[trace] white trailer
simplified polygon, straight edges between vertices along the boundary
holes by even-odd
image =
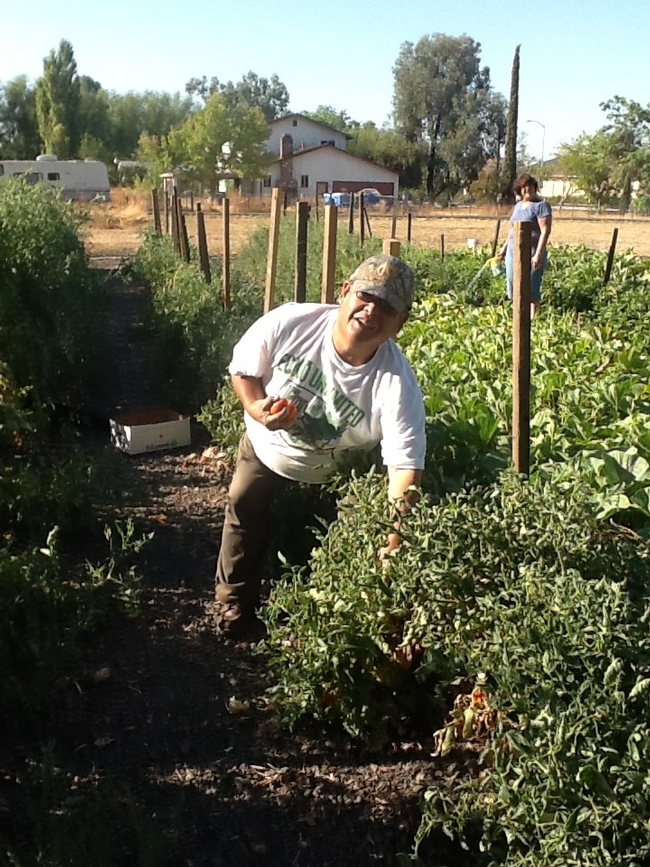
[[[110,188],[107,168],[105,164],[99,161],[90,159],[78,160],[60,160],[54,155],[40,155],[34,160],[0,160],[0,179],[7,178],[24,177],[29,184],[43,183],[61,190],[62,198],[75,201],[110,201]]]

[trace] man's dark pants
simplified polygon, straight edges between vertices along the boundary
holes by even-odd
[[[265,466],[257,457],[248,436],[244,434],[240,442],[235,470],[229,492],[225,515],[222,539],[216,571],[216,597],[219,602],[238,604],[245,614],[252,613],[259,604],[261,583],[267,550],[271,509],[275,495],[289,482]]]

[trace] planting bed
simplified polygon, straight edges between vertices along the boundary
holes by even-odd
[[[144,583],[141,617],[114,627],[87,649],[74,677],[60,687],[59,700],[49,714],[14,732],[9,724],[0,743],[0,838],[22,850],[33,839],[35,822],[43,822],[41,792],[37,795],[28,769],[43,760],[43,748],[51,750],[56,806],[50,821],[96,802],[96,821],[76,830],[88,864],[220,865],[224,867],[394,864],[396,853],[409,851],[420,819],[419,794],[434,781],[454,783],[466,770],[457,760],[433,758],[431,731],[418,742],[395,744],[378,754],[363,754],[335,735],[303,729],[294,736],[282,731],[266,695],[267,679],[264,656],[251,644],[226,642],[217,635],[212,617],[213,577],[229,468],[217,460],[200,460],[209,438],[201,426],[193,425],[191,447],[134,457],[115,452],[117,473],[129,501],[121,517],[133,519],[138,533],[154,533],[137,566]],[[145,340],[129,341],[127,335],[140,318],[141,291],[113,281],[106,325],[131,349],[117,354],[120,370],[111,392],[98,397],[96,410],[104,418],[85,434],[85,447],[93,452],[111,449],[107,416],[116,405],[156,404],[156,386]],[[444,837],[427,865],[463,864]],[[145,377],[137,384],[132,375],[137,355]]]

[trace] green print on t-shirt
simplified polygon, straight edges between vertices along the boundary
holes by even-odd
[[[345,395],[327,383],[321,370],[309,360],[302,359],[287,353],[280,360],[277,367],[296,382],[307,387],[317,393],[322,395],[326,418],[330,425],[340,433],[347,427],[355,427],[364,417],[364,412],[358,407]]]

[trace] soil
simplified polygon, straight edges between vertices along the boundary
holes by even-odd
[[[190,448],[135,456],[115,454],[116,472],[127,495],[122,518],[132,517],[138,533],[154,533],[137,566],[142,577],[142,616],[115,623],[86,649],[82,665],[63,687],[52,713],[3,739],[0,746],[0,831],[17,845],[27,844],[29,802],[20,786],[27,768],[41,761],[44,747],[50,743],[64,782],[63,810],[71,810],[90,793],[119,789],[128,816],[135,810],[165,838],[164,853],[125,851],[118,863],[199,867],[319,867],[397,863],[397,853],[411,851],[420,816],[419,797],[429,784],[452,785],[464,769],[455,761],[433,757],[431,735],[417,742],[396,744],[380,754],[370,754],[352,745],[341,733],[306,727],[290,734],[281,728],[266,691],[270,682],[263,645],[225,640],[214,626],[213,577],[230,468],[218,461],[201,459],[210,439],[199,424],[193,424]],[[115,337],[117,363],[112,391],[101,396],[95,409],[103,424],[84,433],[84,446],[93,452],[115,451],[109,442],[107,418],[117,409],[139,409],[156,405],[157,387],[141,316],[146,290],[113,279],[104,321]],[[428,847],[423,865],[463,865],[462,855],[438,837]],[[110,809],[101,820],[108,838],[127,839],[123,818]]]

